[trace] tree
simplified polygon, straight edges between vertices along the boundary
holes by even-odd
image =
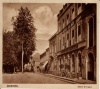
[[[18,16],[12,18],[13,20],[12,19],[13,23],[13,28],[16,36],[20,39],[21,43],[22,55],[22,74],[23,72],[23,59],[25,56],[29,58],[30,55],[32,55],[32,52],[35,51],[36,44],[35,40],[36,42],[36,34],[35,36],[36,29],[33,23],[34,23],[34,21],[33,17],[32,17],[30,12],[28,8],[27,7],[25,8],[21,7],[19,10],[19,12]]]
[[[15,50],[16,50],[14,46],[14,33],[12,32],[3,32],[3,68],[5,72],[8,72],[9,69],[9,72],[13,72],[14,70],[14,68],[18,63]]]

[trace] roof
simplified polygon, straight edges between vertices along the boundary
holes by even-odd
[[[46,50],[46,52],[49,51],[49,46]]]
[[[55,37],[56,37],[57,31],[49,40],[49,41]]]
[[[44,57],[45,55],[46,57],[46,52],[44,52],[40,55],[40,59]]]

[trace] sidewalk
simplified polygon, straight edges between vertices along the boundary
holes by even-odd
[[[61,79],[72,82],[72,83],[79,84],[96,84],[96,81],[87,80],[83,79],[79,79],[75,78],[74,79],[63,77],[50,74],[45,74],[45,75],[57,78]]]

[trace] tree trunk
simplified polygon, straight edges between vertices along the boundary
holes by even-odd
[[[23,46],[23,41],[22,44],[22,74],[23,72],[23,53],[24,55]]]
[[[15,69],[16,70],[14,66],[14,73],[16,72]]]

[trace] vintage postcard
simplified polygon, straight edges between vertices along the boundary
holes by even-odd
[[[98,52],[99,48],[97,47],[98,41],[98,33],[99,35],[98,28],[99,23],[98,18],[98,13],[99,1],[95,0],[83,1],[79,1],[77,0],[73,1],[61,0],[63,1],[55,0],[56,1],[50,0],[51,1],[47,0],[40,1],[42,0],[37,1],[33,0],[18,0],[14,1],[8,0],[9,1],[5,0],[0,3],[1,5],[1,14],[1,29],[0,33],[1,41],[1,74],[0,87],[3,88],[29,88],[52,89],[68,89],[98,89],[99,75],[99,71],[98,73],[99,67],[99,61]]]

